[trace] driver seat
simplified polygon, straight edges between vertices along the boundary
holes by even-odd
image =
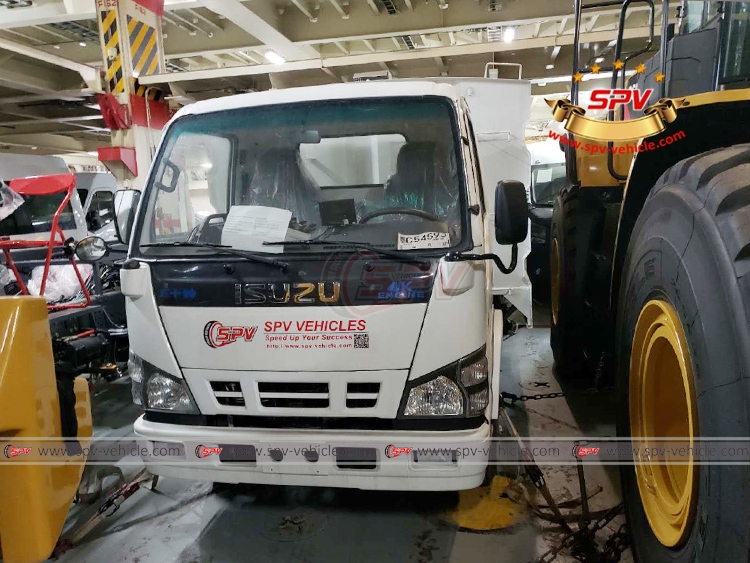
[[[458,181],[456,172],[455,159],[436,143],[428,142],[416,142],[403,145],[398,154],[396,172],[387,181],[385,187],[385,201],[389,207],[395,207],[420,209],[434,214],[440,217],[448,217],[458,206]]]

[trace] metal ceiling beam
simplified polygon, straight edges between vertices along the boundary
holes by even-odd
[[[8,33],[32,42],[32,43],[43,44],[46,42],[39,39],[12,29],[2,29],[1,32]]]
[[[563,36],[534,38],[515,40],[509,43],[500,42],[484,43],[372,53],[327,57],[313,60],[288,62],[282,65],[274,65],[268,64],[165,74],[139,77],[139,82],[144,85],[191,80],[199,80],[223,78],[229,76],[245,76],[271,73],[280,73],[301,70],[331,68],[342,66],[360,65],[439,57],[447,57],[533,49],[555,46],[573,45],[573,34]],[[615,34],[611,31],[581,33],[581,42],[609,41]],[[647,26],[625,30],[624,39],[648,37],[649,32]]]
[[[439,71],[441,76],[448,76],[448,67],[443,57],[438,56],[434,58],[434,59]]]
[[[504,2],[501,18],[500,13],[487,11],[474,0],[452,0],[448,10],[440,10],[436,3],[432,2],[425,6],[420,2],[419,8],[413,11],[403,10],[395,17],[371,18],[362,4],[352,2],[350,6],[351,17],[343,30],[337,15],[331,12],[321,11],[318,15],[318,25],[313,26],[307,25],[302,15],[292,11],[285,12],[280,28],[289,39],[299,44],[314,44],[336,40],[355,40],[385,38],[394,35],[413,35],[437,33],[502,26],[535,25],[539,20],[559,22],[562,18],[572,19],[571,3],[559,1],[534,2],[530,1]],[[592,11],[587,15],[610,15],[619,14],[619,9],[606,8]],[[635,4],[628,9],[634,13],[647,11],[649,7]],[[378,7],[373,0],[369,0],[368,5]]]
[[[58,39],[68,42],[75,40],[73,37],[57,32],[56,30],[39,26],[32,26],[32,28],[52,36]]]
[[[20,9],[2,9],[0,20],[0,29],[8,29],[73,21],[77,21],[97,18],[96,3],[91,0],[63,0],[60,1],[34,2],[31,7]],[[198,0],[165,0],[165,10],[185,9],[201,7],[202,2]]]
[[[346,80],[336,72],[328,68],[321,68],[322,71],[336,82],[346,82]]]
[[[41,77],[32,75],[28,72],[20,69],[18,65],[14,68],[7,66],[0,67],[0,84],[1,86],[37,95],[49,95],[57,92],[60,88],[60,84],[51,79]],[[66,98],[60,96],[61,100]]]
[[[171,11],[168,17],[174,18],[180,22],[181,22],[190,29],[200,32],[210,37],[213,37],[213,32],[208,31],[197,25],[191,21],[186,18],[182,16],[176,11]]]
[[[54,150],[60,152],[83,152],[94,151],[109,144],[92,141],[79,140],[68,136],[51,134],[10,134],[8,135],[0,135],[0,148],[4,145],[30,148],[35,146],[39,149]]]
[[[329,0],[329,1],[339,14],[341,15],[342,19],[349,19],[349,15],[348,11],[343,8],[339,3],[338,0]]]
[[[60,90],[53,93],[43,94],[32,94],[8,97],[0,98],[0,106],[23,103],[61,99],[73,101],[82,100],[93,94],[93,90]]]
[[[13,127],[33,124],[36,123],[64,123],[84,121],[102,120],[102,115],[89,115],[70,117],[42,118],[34,119],[35,118],[4,122],[0,121],[0,128],[5,127]],[[7,113],[1,111],[0,113]],[[15,115],[13,112],[11,115]]]
[[[95,88],[99,79],[98,72],[96,68],[51,54],[33,47],[0,38],[0,48],[5,49],[24,56],[77,72],[81,77],[91,88]]]
[[[334,44],[344,55],[348,55],[351,53],[350,52],[341,42],[335,41]]]
[[[314,16],[307,6],[303,5],[303,0],[292,0],[292,3],[313,23],[317,23],[317,16]]]
[[[224,29],[209,19],[205,17],[193,9],[187,9],[188,12],[195,18],[204,23],[216,31],[222,32]]]
[[[288,60],[310,59],[318,56],[317,50],[310,46],[295,44],[279,31],[249,8],[238,0],[204,0],[205,7],[217,14],[224,17],[267,46]]]

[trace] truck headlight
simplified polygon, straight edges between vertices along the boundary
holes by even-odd
[[[433,373],[410,382],[405,392],[405,397],[402,401],[401,417],[429,417],[434,416],[457,417],[476,417],[483,414],[489,403],[489,392],[488,361],[483,348],[476,352]]]
[[[455,382],[444,376],[440,376],[412,388],[409,394],[404,412],[404,416],[453,416],[462,415],[464,411],[462,393],[459,387]]]
[[[129,360],[129,372],[131,377],[133,400],[135,404],[142,406],[147,410],[155,410],[193,414],[199,414],[199,410],[184,380],[163,372],[151,364],[131,352]]]

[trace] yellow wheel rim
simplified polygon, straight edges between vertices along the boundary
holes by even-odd
[[[557,325],[560,301],[561,281],[561,260],[559,247],[557,238],[554,238],[552,242],[552,249],[550,270],[551,278],[551,311],[553,324]]]
[[[645,304],[639,316],[634,334],[629,377],[629,404],[631,433],[634,449],[650,448],[650,454],[634,454],[636,479],[643,508],[654,535],[666,547],[678,546],[687,536],[695,510],[697,467],[693,462],[694,439],[698,436],[696,403],[691,360],[682,324],[676,311],[669,303],[661,300],[651,300]],[[670,455],[670,447],[664,448],[664,442],[670,439],[688,447],[689,458]],[[661,438],[661,450],[655,438]]]

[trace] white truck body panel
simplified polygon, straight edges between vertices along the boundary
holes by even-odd
[[[525,125],[530,116],[531,98],[531,86],[529,81],[521,80],[470,78],[437,78],[436,81],[453,85],[468,103],[477,144],[486,206],[489,212],[488,225],[494,225],[494,194],[496,184],[502,180],[516,180],[524,183],[528,190],[530,186],[530,155],[525,143]],[[531,283],[525,267],[526,259],[531,251],[531,231],[523,243],[518,245],[518,261],[521,266],[511,273],[504,276],[493,264],[492,289],[494,295],[502,295],[525,315],[529,326],[533,326]],[[506,265],[510,260],[510,247],[498,244],[492,235],[490,239],[490,251],[498,254]]]

